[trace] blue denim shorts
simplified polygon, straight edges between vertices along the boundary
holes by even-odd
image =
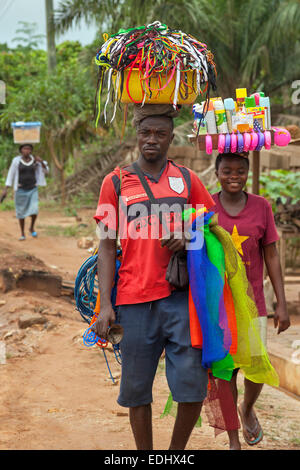
[[[135,407],[148,404],[153,401],[152,394],[153,383],[161,354],[165,349],[166,376],[174,401],[181,403],[186,402],[202,402],[206,396],[208,377],[207,372],[201,365],[201,350],[191,347],[189,324],[188,297],[188,291],[175,291],[168,297],[150,302],[128,305],[122,305],[118,307],[118,322],[124,327],[124,335],[120,345],[122,360],[122,371],[119,397],[117,401],[123,407]]]

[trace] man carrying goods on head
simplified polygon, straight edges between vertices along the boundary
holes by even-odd
[[[161,354],[165,349],[166,375],[173,398],[178,402],[178,412],[169,449],[184,449],[200,413],[207,389],[207,372],[201,367],[201,350],[191,347],[189,323],[188,288],[180,291],[166,280],[166,273],[172,254],[183,250],[185,246],[182,224],[182,213],[185,204],[189,204],[193,207],[202,204],[208,209],[215,204],[196,174],[192,171],[167,159],[167,151],[173,139],[173,118],[177,115],[172,105],[135,105],[134,118],[140,155],[136,163],[121,169],[117,168],[105,177],[101,189],[95,218],[102,233],[98,255],[98,274],[100,294],[100,313],[92,329],[101,338],[106,339],[108,327],[117,322],[124,328],[124,335],[120,345],[122,357],[122,374],[118,404],[130,408],[129,417],[137,448],[149,450],[153,448],[151,407],[153,382]],[[117,319],[111,303],[111,291],[114,279],[115,269],[117,232],[119,233],[122,251],[122,262],[119,272],[116,303],[118,310]],[[158,204],[163,206],[162,219],[169,224],[170,230],[167,234],[159,218],[139,177],[140,170],[145,178]]]

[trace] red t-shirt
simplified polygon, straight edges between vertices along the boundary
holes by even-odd
[[[279,238],[276,228],[271,207],[267,200],[260,196],[247,193],[248,198],[245,207],[238,215],[234,216],[229,215],[225,210],[222,205],[219,198],[219,192],[212,196],[216,204],[214,209],[218,214],[218,222],[225,230],[229,232],[245,266],[248,280],[251,284],[259,316],[266,316],[267,314],[263,288],[263,268],[264,264],[263,253],[263,246],[276,242]]]
[[[169,296],[174,289],[165,278],[167,268],[172,252],[166,247],[161,247],[159,238],[165,233],[160,224],[157,214],[150,211],[150,202],[140,181],[133,169],[125,167],[122,171],[121,178],[121,194],[119,231],[122,250],[122,262],[119,271],[119,276],[116,305],[141,303],[155,300]],[[165,214],[162,207],[163,219],[169,226],[171,230],[182,232],[182,212],[184,205],[189,204],[193,207],[202,204],[209,209],[214,205],[213,200],[196,174],[191,170],[168,159],[157,180],[153,176],[146,174],[147,181],[158,204],[165,204]],[[110,229],[115,230],[118,225],[118,197],[120,193],[120,168],[117,167],[114,171],[108,174],[103,181],[96,213],[94,217],[96,221],[100,221]],[[113,206],[113,211],[108,210]]]

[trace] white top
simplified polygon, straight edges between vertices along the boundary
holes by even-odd
[[[5,186],[13,186],[15,192],[18,190],[19,172],[19,164],[22,157],[17,155],[12,161],[8,172],[6,181]],[[48,167],[44,169],[40,162],[37,162],[36,169],[35,168],[36,184],[38,186],[46,186],[46,180],[45,176],[49,171],[48,163],[45,161],[42,162]]]

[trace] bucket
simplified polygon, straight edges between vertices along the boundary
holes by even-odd
[[[145,104],[172,104],[174,99],[174,94],[176,83],[176,73],[167,75],[163,73],[161,74],[153,74],[149,80],[140,80],[140,72],[138,69],[124,70],[122,94],[121,93],[121,83],[119,83],[117,93],[120,100],[123,104],[136,103],[142,103],[146,92],[146,95]],[[198,95],[197,90],[196,72],[192,71],[188,71],[186,72],[181,72],[181,78],[180,89],[178,93],[178,97],[177,104],[186,105],[194,103]],[[117,73],[112,76],[115,88],[116,88],[116,83]]]
[[[15,122],[17,123],[12,123],[14,143],[19,144],[27,144],[25,143],[31,144],[40,142],[40,134],[41,122]]]

